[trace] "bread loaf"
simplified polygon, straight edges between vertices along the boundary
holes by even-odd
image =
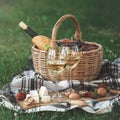
[[[46,51],[50,48],[50,44],[51,40],[47,37],[45,36],[40,35],[36,36],[32,38],[32,42],[41,50],[45,50]]]

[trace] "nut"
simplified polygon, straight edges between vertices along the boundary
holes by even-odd
[[[73,99],[73,100],[81,98],[79,97],[81,96],[77,93],[72,93],[69,95],[69,99]]]
[[[107,93],[107,90],[105,88],[101,87],[97,89],[97,94],[102,97],[105,97]]]

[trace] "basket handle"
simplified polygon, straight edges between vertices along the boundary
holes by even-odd
[[[56,38],[57,33],[60,26],[63,22],[64,21],[67,19],[72,19],[73,23],[74,21],[75,26],[75,30],[74,39],[79,40],[81,40],[82,37],[81,36],[80,26],[78,20],[75,18],[76,17],[70,14],[67,14],[63,16],[58,19],[58,20],[54,26],[52,31],[52,35],[51,38],[52,38],[51,42],[51,46],[52,48],[56,46],[55,44]]]

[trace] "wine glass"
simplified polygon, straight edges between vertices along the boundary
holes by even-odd
[[[50,49],[49,49],[47,57],[47,66],[50,71],[57,76],[57,78],[54,80],[53,81],[55,82],[56,92],[52,97],[52,100],[57,100],[61,97],[63,96],[59,93],[59,92],[57,84],[58,84],[58,78],[58,74],[63,71],[66,65],[67,61],[66,62],[66,57],[64,56],[63,55],[61,51],[63,49],[61,48],[54,49],[52,48]]]
[[[68,83],[69,81],[69,88],[70,86],[69,91],[72,92],[72,86],[71,83],[72,85],[71,81],[72,83],[71,76],[72,78],[71,73],[73,69],[74,68],[75,68],[79,62],[80,57],[79,52],[78,46],[77,43],[73,42],[70,42],[65,44],[64,43],[62,51],[66,57],[67,62],[66,67],[66,68],[69,72],[69,78]]]

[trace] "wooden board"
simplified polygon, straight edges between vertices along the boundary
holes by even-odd
[[[36,107],[50,105],[59,103],[56,101],[52,101],[48,103],[43,103],[43,102],[31,104],[32,105],[25,105],[24,101],[18,101],[18,104],[25,110],[32,108],[35,108]],[[65,98],[61,98],[59,99],[60,101],[58,102],[69,102],[70,100]]]
[[[67,98],[69,97],[62,97],[64,98],[60,98],[59,101],[52,101],[49,103],[44,103],[42,102],[38,103],[34,103],[30,105],[25,105],[24,101],[18,101],[18,104],[25,110],[37,107],[42,106],[50,105],[55,104],[57,104],[59,102],[69,102],[72,100]],[[100,97],[96,99],[92,99],[87,97],[83,97],[79,99],[76,100],[83,100],[81,101],[88,100],[95,100],[102,101],[110,99],[114,97],[115,96],[113,96],[109,94],[108,93],[106,97]]]

